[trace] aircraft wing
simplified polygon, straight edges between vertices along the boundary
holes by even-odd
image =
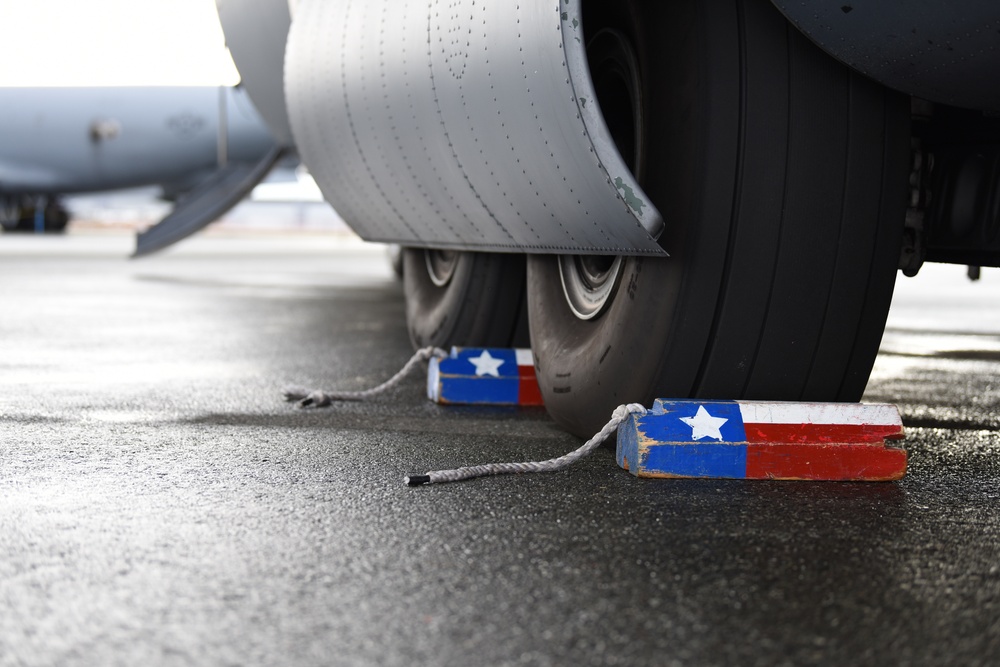
[[[239,203],[270,171],[289,149],[276,146],[257,162],[229,162],[198,186],[180,198],[172,211],[157,224],[145,231],[138,234],[134,257],[141,257],[161,250],[199,231]]]

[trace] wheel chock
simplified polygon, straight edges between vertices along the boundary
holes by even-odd
[[[448,358],[430,358],[428,370],[427,391],[429,399],[440,404],[467,405],[504,405],[539,406],[543,404],[534,369],[531,349],[491,348],[463,348],[453,347]]]
[[[676,400],[658,399],[645,415],[632,414],[618,429],[617,460],[621,467],[639,477],[854,481],[889,481],[901,479],[906,472],[907,454],[903,448],[887,446],[886,440],[903,439],[903,425],[897,408],[893,405],[874,404]]]

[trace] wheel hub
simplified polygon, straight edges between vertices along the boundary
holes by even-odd
[[[576,317],[583,320],[589,320],[595,318],[602,313],[617,290],[623,259],[619,256],[560,256],[559,261],[559,271],[564,294],[568,305]]]
[[[425,259],[428,274],[432,282],[438,287],[443,287],[449,284],[455,272],[458,261],[459,252],[450,250],[442,250],[428,249],[424,251]]]
[[[620,31],[608,28],[598,29],[587,45],[588,64],[602,116],[620,155],[637,179],[641,180],[643,140],[643,124],[640,75],[635,52],[628,37]],[[597,318],[612,300],[618,286],[623,261],[621,257],[590,255],[560,256],[559,263],[560,277],[566,301],[574,315],[582,321]]]

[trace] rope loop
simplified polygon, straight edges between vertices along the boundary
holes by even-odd
[[[440,348],[430,346],[417,350],[414,354],[396,374],[381,384],[368,390],[354,391],[328,392],[320,390],[311,390],[295,386],[284,388],[283,394],[286,401],[296,402],[298,407],[302,408],[317,407],[326,407],[335,401],[364,401],[386,392],[398,385],[417,365],[434,357],[441,359],[448,357],[448,353]]]
[[[624,422],[633,414],[644,415],[648,410],[638,402],[616,406],[610,419],[601,430],[576,450],[557,458],[544,461],[509,463],[494,463],[448,470],[433,471],[420,475],[409,475],[404,478],[404,483],[410,486],[457,481],[478,477],[511,473],[536,472],[551,472],[564,469],[589,454],[610,436]],[[386,392],[398,385],[417,365],[434,357],[443,359],[449,356],[445,350],[431,346],[418,349],[397,374],[377,386],[366,390],[331,392],[294,387],[284,388],[285,401],[295,402],[299,408],[326,407],[336,401],[364,401]]]
[[[404,484],[409,486],[458,481],[485,476],[513,473],[536,472],[552,472],[564,469],[591,453],[610,435],[633,414],[644,415],[647,411],[645,407],[637,403],[619,405],[614,410],[611,418],[601,430],[579,448],[563,456],[545,461],[509,463],[493,463],[447,470],[432,471],[419,475],[411,475],[404,477]]]

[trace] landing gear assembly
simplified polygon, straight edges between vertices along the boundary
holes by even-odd
[[[458,1],[440,6],[408,1],[359,3],[299,0],[285,50],[284,90],[296,146],[331,204],[362,237],[411,246],[403,259],[408,325],[414,345],[509,345],[516,340],[524,252],[530,338],[545,404],[558,422],[577,435],[592,434],[615,405],[664,397],[742,398],[766,400],[857,400],[862,394],[879,345],[897,269],[910,187],[910,100],[858,74],[822,52],[767,0],[586,0],[546,4]]]
[[[666,230],[659,241],[671,258],[572,258],[538,255],[528,256],[529,321],[539,383],[549,412],[567,429],[581,436],[594,432],[615,405],[631,401],[647,403],[657,396],[842,401],[860,399],[878,348],[895,278],[906,202],[909,149],[908,100],[848,70],[810,44],[770,4],[758,2],[631,3],[584,3],[583,22],[598,100],[620,151],[629,159],[644,191],[666,215]]]
[[[3,201],[0,205],[0,226],[6,232],[63,233],[68,225],[69,213],[58,200],[53,200],[43,197],[19,197],[13,200]]]
[[[528,336],[524,284],[525,278],[525,261],[522,254],[481,253],[426,249],[403,249],[403,277],[408,331],[415,348],[434,346],[524,347],[528,345]]]

